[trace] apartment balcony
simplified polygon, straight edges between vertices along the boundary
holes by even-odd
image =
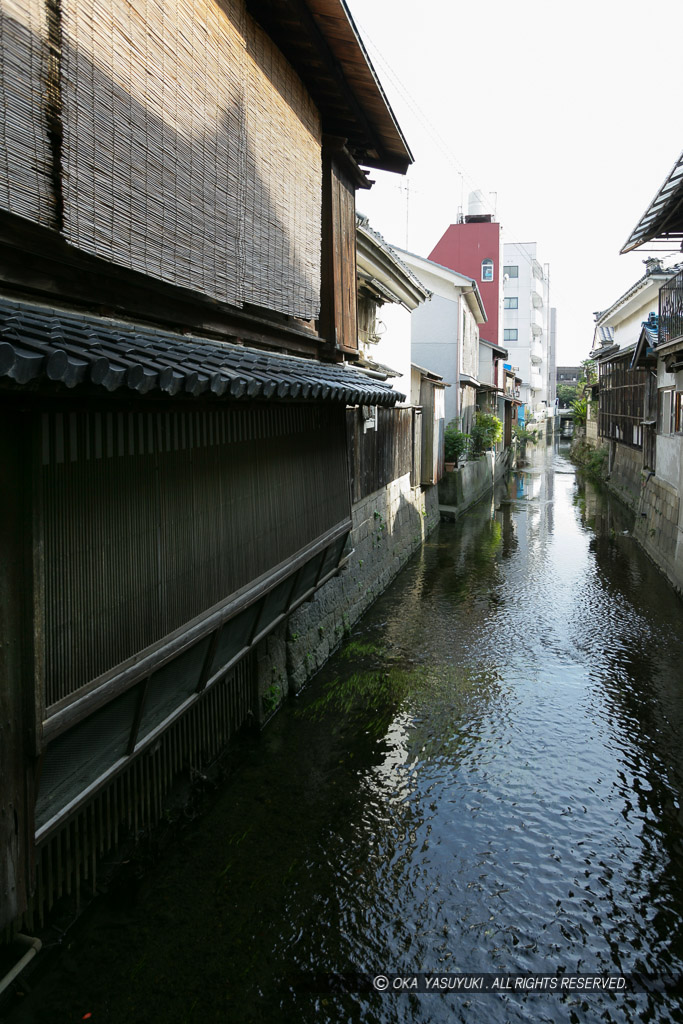
[[[530,344],[530,357],[532,363],[538,365],[542,363],[543,359],[543,349],[540,341],[533,337]]]
[[[543,316],[541,311],[536,308],[532,308],[530,315],[530,321],[532,332],[536,335],[542,334],[543,330]]]
[[[658,343],[661,345],[679,338],[683,337],[683,270],[663,285],[659,292],[659,310]]]
[[[530,386],[532,390],[541,390],[543,386],[542,377],[541,372],[534,367],[531,371],[530,378]]]
[[[540,279],[534,274],[531,278],[531,295],[534,308],[542,308],[543,304],[544,288],[542,279]]]

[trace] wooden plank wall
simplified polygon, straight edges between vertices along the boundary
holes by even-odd
[[[343,407],[272,406],[146,413],[108,412],[49,413],[42,416],[42,566],[45,589],[45,702],[47,708],[243,587],[311,543],[350,513]]]
[[[347,422],[352,498],[354,503],[402,476],[413,471],[413,412],[412,408],[387,409],[377,408],[377,428],[365,430],[363,416],[360,408],[347,410]]]
[[[320,331],[336,348],[349,352],[358,352],[355,189],[352,181],[336,161],[333,155],[323,149],[322,238],[323,257],[322,270],[320,323]]]

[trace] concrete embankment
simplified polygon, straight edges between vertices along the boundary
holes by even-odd
[[[259,685],[262,719],[267,718],[288,695],[296,693],[319,670],[354,624],[384,590],[439,522],[439,503],[437,487],[410,487],[410,475],[406,474],[353,505],[353,526],[350,543],[352,553],[346,566],[262,643],[257,653]]]
[[[512,449],[508,448],[503,453],[488,452],[480,457],[446,473],[439,484],[439,509],[441,517],[446,520],[454,520],[492,491],[495,483],[505,475],[511,467],[513,458]]]

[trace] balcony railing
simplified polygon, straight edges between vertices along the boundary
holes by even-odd
[[[658,343],[663,344],[683,336],[683,270],[662,286],[659,293],[659,314]]]

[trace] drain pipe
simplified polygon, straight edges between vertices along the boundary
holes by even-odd
[[[642,506],[645,493],[648,484],[655,474],[655,470],[649,470],[643,483],[642,484],[638,503],[637,514],[643,517],[647,517],[647,513],[642,511]]]
[[[40,939],[36,937],[32,937],[18,932],[14,938],[15,942],[28,949],[17,963],[4,976],[0,981],[0,995],[22,971],[42,948],[42,943]]]

